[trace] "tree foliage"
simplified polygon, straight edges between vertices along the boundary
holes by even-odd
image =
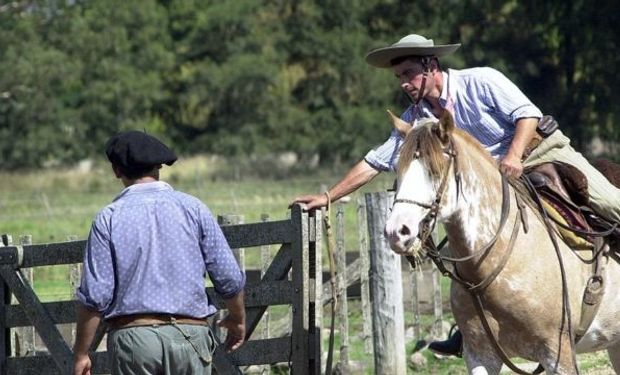
[[[182,153],[212,152],[227,155],[257,155],[292,150],[305,159],[317,154],[323,162],[359,159],[369,148],[383,140],[390,130],[385,111],[388,107],[396,111],[406,103],[390,71],[370,68],[363,59],[368,50],[394,42],[410,32],[425,35],[440,43],[463,42],[462,49],[442,61],[443,67],[493,66],[505,72],[546,113],[553,114],[579,147],[596,135],[619,141],[620,130],[615,124],[620,115],[620,105],[613,98],[620,79],[613,70],[620,59],[618,52],[620,6],[616,0],[601,0],[594,6],[583,0],[530,1],[434,0],[419,2],[387,0],[142,0],[140,4],[119,0],[83,0],[79,1],[23,0],[0,4],[0,167],[13,169],[72,163],[84,158],[101,156],[104,140],[119,129],[143,129],[166,140]]]

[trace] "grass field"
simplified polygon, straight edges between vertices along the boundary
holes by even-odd
[[[62,242],[71,237],[86,239],[92,218],[98,210],[111,201],[122,188],[120,182],[114,178],[107,165],[100,165],[87,172],[76,170],[50,170],[25,173],[0,173],[0,234],[11,234],[16,243],[21,235],[31,235],[34,243]],[[290,176],[279,172],[276,179],[259,178],[268,167],[262,166],[260,170],[251,170],[251,166],[240,167],[236,164],[209,157],[195,157],[181,160],[172,167],[162,169],[162,180],[169,182],[176,188],[199,197],[207,204],[215,215],[233,214],[244,215],[244,222],[258,222],[263,215],[268,215],[270,220],[280,220],[287,217],[289,203],[297,195],[320,192],[335,182],[345,170],[315,171],[308,175],[298,173]],[[74,291],[69,282],[70,266],[56,266],[35,268],[34,286],[40,298],[45,301],[70,299]],[[345,248],[349,251],[357,251],[357,228],[356,199],[362,197],[364,192],[385,190],[392,186],[394,175],[382,174],[366,186],[352,195],[352,201],[345,206]],[[355,301],[350,301],[350,359],[361,364],[366,374],[373,374],[372,356],[365,352],[361,338],[362,326],[361,310]],[[415,370],[411,367],[408,372],[419,374],[459,374],[466,373],[462,359],[439,359],[424,349],[423,354],[427,362],[426,367]],[[594,354],[579,357],[583,374],[604,374],[613,373],[604,354]],[[257,268],[259,255],[251,250],[246,253],[247,268]],[[412,341],[407,344],[407,356],[411,355],[416,342]],[[432,316],[424,317],[423,325],[430,328]],[[414,318],[406,312],[406,324],[410,327]],[[338,358],[339,339],[337,335],[335,359]],[[449,283],[444,279],[444,297]],[[281,309],[276,308],[273,312],[277,315]],[[246,174],[252,177],[240,178]]]

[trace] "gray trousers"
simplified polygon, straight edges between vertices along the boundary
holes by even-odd
[[[588,187],[590,198],[590,204],[597,214],[615,222],[620,223],[620,190],[614,186],[579,153],[572,148],[569,140],[560,130],[556,130],[552,135],[542,141],[539,145],[524,162],[524,166],[527,167],[545,162],[556,161],[560,161],[574,166],[584,173],[588,181]]]
[[[212,354],[216,346],[213,334],[208,326],[175,324],[173,325],[159,325],[131,327],[113,330],[108,333],[107,348],[110,361],[110,367],[112,375],[210,375],[212,371]]]

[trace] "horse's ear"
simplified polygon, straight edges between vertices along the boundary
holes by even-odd
[[[404,137],[412,130],[412,126],[398,117],[396,116],[388,109],[387,112],[392,122],[395,129],[400,133],[402,137]]]
[[[453,117],[449,111],[445,110],[441,117],[439,121],[439,136],[442,142],[448,142],[450,134],[451,134],[455,127]]]

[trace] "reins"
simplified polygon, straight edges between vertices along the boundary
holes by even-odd
[[[564,265],[564,263],[555,232],[553,228],[547,212],[544,208],[540,197],[535,190],[529,179],[524,177],[522,178],[528,190],[532,189],[532,194],[541,214],[542,214],[543,220],[551,240],[559,262],[562,282],[562,318],[561,327],[567,326],[566,332],[570,341],[570,345],[575,365],[576,367],[576,354],[574,349],[575,345],[574,336],[572,331],[571,312],[568,290],[566,272]],[[564,328],[561,328],[560,335],[564,332]],[[576,368],[576,373],[579,373],[578,368]],[[559,353],[557,360],[559,363]]]
[[[604,266],[602,260],[603,256],[607,256],[608,250],[604,238],[614,232],[618,226],[618,223],[608,224],[609,223],[599,221],[597,225],[608,228],[606,230],[598,231],[582,230],[563,223],[552,215],[548,215],[547,210],[542,203],[541,197],[536,190],[533,183],[527,177],[523,177],[524,184],[530,194],[534,199],[543,218],[552,241],[562,268],[563,285],[565,288],[565,274],[559,249],[552,226],[552,223],[559,227],[579,235],[586,236],[593,240],[594,247],[592,250],[592,256],[588,259],[573,249],[573,253],[582,263],[592,265],[592,273],[586,284],[582,299],[580,320],[573,335],[571,330],[573,325],[569,323],[569,328],[568,332],[571,339],[571,348],[574,349],[575,343],[579,342],[585,334],[595,318],[604,293],[604,279],[602,275]],[[568,308],[568,320],[570,323],[570,308],[567,304]],[[568,304],[568,295],[565,296]]]

